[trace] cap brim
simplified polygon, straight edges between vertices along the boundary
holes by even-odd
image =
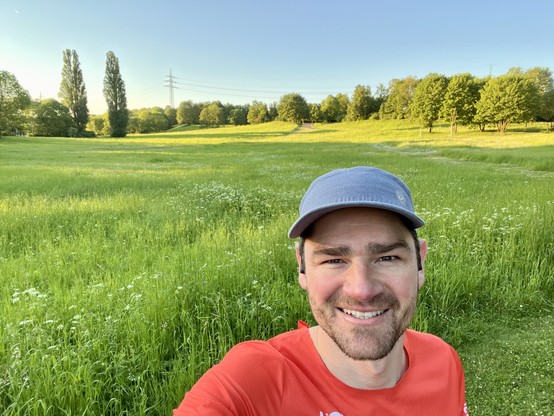
[[[298,219],[291,227],[288,234],[289,238],[297,238],[312,224],[320,218],[329,213],[339,209],[361,207],[381,209],[397,213],[407,219],[412,225],[415,230],[425,225],[425,222],[420,218],[409,211],[400,209],[396,206],[382,203],[369,203],[365,202],[351,203],[341,203],[329,205],[307,213]]]

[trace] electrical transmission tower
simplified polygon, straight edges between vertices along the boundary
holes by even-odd
[[[178,89],[175,85],[175,78],[172,74],[171,68],[166,78],[164,86],[165,87],[169,88],[169,96],[170,106],[171,108],[175,108],[174,97],[174,89]]]

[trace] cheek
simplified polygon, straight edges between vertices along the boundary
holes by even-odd
[[[417,276],[411,276],[404,280],[400,280],[393,285],[389,286],[390,289],[395,295],[398,299],[410,299],[417,295],[419,290],[419,286]]]
[[[340,284],[333,279],[329,279],[317,278],[311,277],[304,275],[305,284],[304,288],[308,293],[311,299],[320,303],[327,301],[331,297],[340,290]]]

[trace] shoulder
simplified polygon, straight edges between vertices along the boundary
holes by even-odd
[[[248,359],[248,365],[252,364],[252,360],[265,362],[266,360],[277,361],[281,361],[299,354],[299,349],[306,345],[309,338],[309,333],[307,329],[297,329],[280,334],[266,341],[245,341],[236,345],[227,353],[222,362],[228,361],[239,364]]]
[[[421,351],[430,354],[441,352],[457,355],[453,347],[437,336],[432,334],[420,332],[413,330],[407,330],[405,334],[405,342],[406,349],[419,352]]]
[[[408,359],[408,370],[397,386],[405,397],[409,397],[412,414],[422,414],[437,415],[441,414],[456,415],[464,414],[465,398],[465,381],[461,362],[454,348],[440,338],[434,335],[411,330],[407,330],[405,335],[404,344]]]
[[[460,359],[454,348],[437,336],[412,330],[407,330],[406,333],[404,343],[408,358],[411,366],[418,368],[425,366],[428,370],[439,369],[445,370],[450,367],[454,372],[459,373],[463,370]]]
[[[218,407],[227,409],[231,414],[260,414],[259,409],[264,408],[277,409],[281,404],[286,380],[290,371],[290,361],[300,354],[294,350],[301,344],[307,330],[296,330],[281,334],[267,341],[247,341],[239,343],[230,350],[221,361],[206,372],[185,396],[179,410],[183,412],[178,414],[192,414],[192,409],[201,409]]]

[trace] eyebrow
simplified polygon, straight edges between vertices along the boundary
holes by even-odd
[[[369,243],[366,247],[367,254],[376,255],[386,253],[398,249],[409,250],[409,244],[404,240],[399,240],[394,242],[385,244],[379,243]],[[315,248],[312,253],[315,256],[334,256],[338,257],[349,256],[354,253],[353,249],[348,245],[340,245],[336,246]]]
[[[353,251],[350,246],[344,245],[340,245],[333,247],[323,247],[315,249],[312,254],[315,256],[323,255],[321,256],[333,256],[340,257],[352,255]]]
[[[386,253],[392,251],[396,249],[409,250],[410,248],[409,244],[404,240],[400,240],[387,244],[375,243],[371,243],[367,245],[367,250],[369,254],[381,254]]]

